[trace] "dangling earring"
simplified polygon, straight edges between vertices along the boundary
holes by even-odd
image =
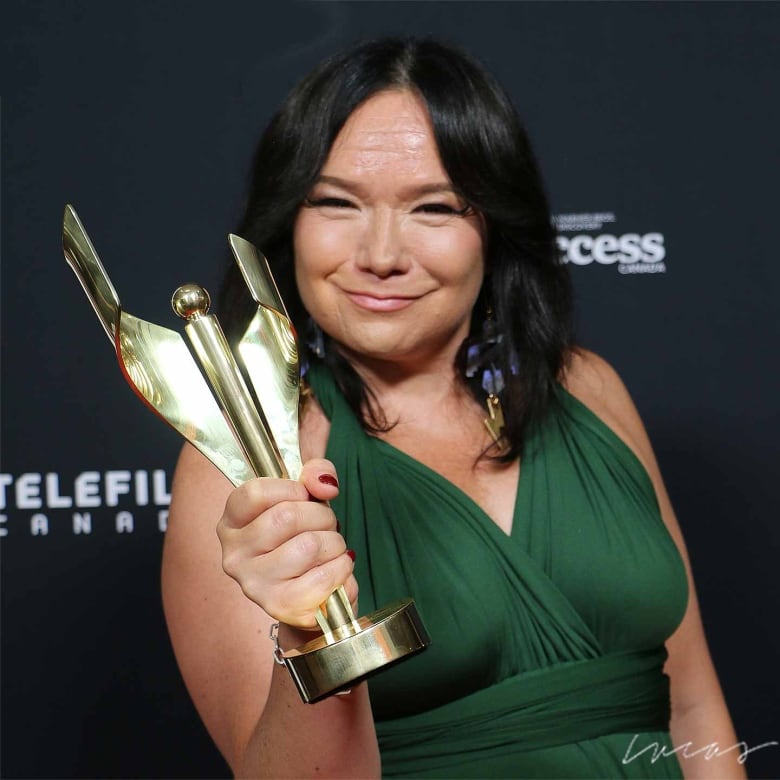
[[[321,360],[325,355],[325,347],[324,334],[314,319],[310,317],[307,326],[307,334],[306,343],[313,355]]]
[[[504,388],[503,376],[500,370],[493,365],[488,369],[483,370],[483,377],[482,386],[487,394],[486,404],[488,415],[484,420],[485,426],[497,445],[502,438],[505,425],[504,416],[499,394]]]
[[[468,347],[466,361],[466,378],[472,378],[477,375],[477,370],[482,369],[482,389],[487,393],[486,404],[488,415],[484,420],[485,426],[496,443],[500,443],[505,425],[503,411],[499,395],[505,386],[501,370],[496,366],[494,359],[497,355],[503,336],[498,329],[498,325],[493,316],[493,308],[488,304],[481,330],[480,338]]]

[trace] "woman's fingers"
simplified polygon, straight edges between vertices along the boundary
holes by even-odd
[[[285,501],[306,501],[309,497],[308,492],[303,484],[297,481],[261,477],[246,482],[231,492],[226,503],[225,511],[221,522],[231,528],[240,528],[245,526],[266,510]]]
[[[316,575],[311,574],[312,571],[329,563],[346,552],[346,544],[342,536],[335,531],[307,531],[296,535],[275,549],[268,553],[268,560],[273,563],[278,580],[287,580],[303,578],[309,573],[313,582]]]
[[[267,567],[259,565],[257,557],[245,562],[233,575],[247,597],[259,605],[277,621],[303,628],[312,628],[316,626],[315,611],[339,585],[345,584],[350,601],[354,601],[357,595],[357,584],[352,573],[352,559],[344,552],[334,559],[309,569],[300,576],[291,578],[276,578],[277,569],[271,565]]]
[[[241,527],[235,527],[228,518],[220,522],[217,531],[223,549],[223,567],[230,576],[237,578],[243,571],[245,564],[255,565],[266,578],[277,581],[300,577],[312,568],[326,563],[345,552],[346,546],[344,539],[336,530],[336,519],[329,506],[308,501],[302,502],[285,501],[268,509]]]
[[[268,608],[277,619],[290,625],[312,628],[316,625],[315,611],[342,583],[348,586],[347,592],[356,592],[357,585],[352,574],[352,561],[345,553],[328,563],[310,569],[299,577],[280,582],[270,588],[267,594]]]

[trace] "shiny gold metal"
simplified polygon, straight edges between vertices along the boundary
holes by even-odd
[[[186,321],[185,330],[191,345],[191,352],[178,333],[131,316],[122,310],[116,293],[73,207],[66,206],[63,227],[64,254],[78,277],[116,351],[123,374],[144,402],[197,448],[236,486],[256,475],[298,479],[302,468],[298,439],[298,408],[300,385],[298,351],[293,328],[264,257],[248,242],[232,234],[228,241],[250,292],[259,307],[233,351],[214,315],[209,314],[210,299],[206,290],[192,283],[176,289],[171,302],[175,312]],[[365,617],[356,618],[343,587],[339,587],[316,611],[323,635],[298,648],[280,654],[305,702],[313,702],[344,689],[383,668],[423,650],[430,642],[412,600],[407,599]]]
[[[500,443],[503,435],[505,423],[502,406],[499,397],[491,392],[486,400],[486,404],[488,412],[488,417],[484,419],[484,423],[488,431],[496,443]]]
[[[296,649],[283,653],[284,662],[290,672],[303,700],[308,703],[313,703],[331,694],[355,684],[371,674],[424,649],[430,641],[412,601],[407,599],[388,606],[366,617],[359,618],[357,632],[333,643],[328,642],[325,634]]]

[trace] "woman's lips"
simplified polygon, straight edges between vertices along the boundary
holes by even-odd
[[[358,307],[368,311],[379,312],[392,312],[401,310],[411,305],[418,297],[402,297],[384,296],[380,297],[365,293],[349,292],[347,294],[350,300]]]

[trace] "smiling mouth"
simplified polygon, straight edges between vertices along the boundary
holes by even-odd
[[[401,310],[408,307],[417,300],[421,296],[378,296],[365,293],[353,292],[347,292],[347,296],[357,307],[368,311],[381,312],[392,312]]]

